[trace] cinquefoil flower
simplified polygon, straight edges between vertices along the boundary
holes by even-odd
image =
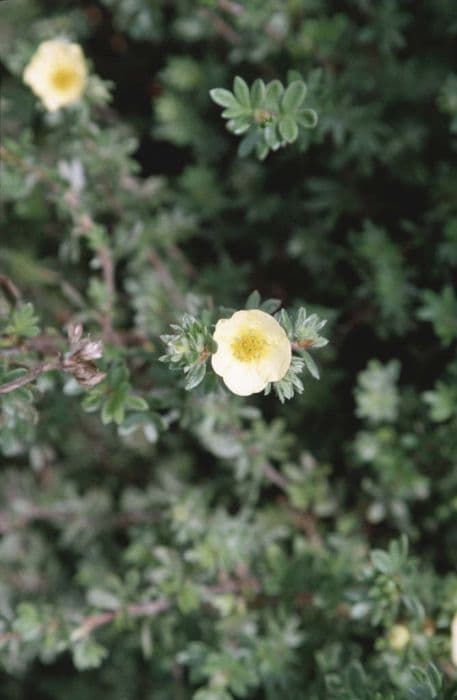
[[[71,43],[61,39],[42,42],[24,70],[23,80],[41,100],[48,111],[53,112],[60,108],[71,104],[79,100],[85,88],[87,76],[87,66],[81,47],[75,43]]]
[[[457,668],[457,612],[453,618],[451,625],[451,656],[452,662]]]
[[[230,319],[222,319],[217,322],[213,337],[217,345],[217,350],[211,359],[213,370],[223,378],[224,383],[235,394],[245,396],[263,391],[269,383],[281,380],[287,372],[291,363],[291,344],[284,330],[272,316],[260,310],[243,310],[235,312]]]

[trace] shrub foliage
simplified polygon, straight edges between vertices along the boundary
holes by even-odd
[[[457,23],[452,1],[254,0],[95,0],[85,3],[6,0],[0,4],[2,84],[1,206],[3,221],[0,290],[0,682],[2,700],[162,699],[391,700],[457,698],[457,295],[455,283],[457,260],[457,78],[453,64]],[[266,396],[239,397],[230,393],[211,369],[214,323],[240,309],[258,309],[274,315],[291,340],[294,358],[285,377],[266,386]],[[39,44],[58,38],[82,45],[89,73],[80,100],[49,112],[22,77]]]

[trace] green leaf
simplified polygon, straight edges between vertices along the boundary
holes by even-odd
[[[101,414],[101,417],[103,424],[108,424],[112,422],[119,424],[123,421],[125,414],[125,398],[123,394],[115,393],[104,402]]]
[[[247,132],[245,137],[241,141],[238,147],[238,156],[243,158],[249,155],[254,149],[258,141],[259,136],[257,130],[252,129]]]
[[[250,91],[250,102],[253,109],[257,108],[263,105],[266,95],[266,88],[264,83],[261,79],[257,79],[253,84]]]
[[[72,650],[75,667],[79,670],[87,670],[99,667],[107,655],[107,650],[102,646],[90,638],[87,638],[77,643]]]
[[[120,607],[121,603],[118,597],[109,591],[102,589],[98,588],[94,588],[89,591],[87,595],[87,599],[89,604],[97,608],[108,610],[115,610]]]
[[[134,395],[129,395],[126,399],[125,404],[126,408],[136,411],[144,411],[148,410],[149,406],[146,400],[141,397]]]
[[[281,309],[276,316],[276,318],[280,324],[284,329],[289,338],[292,338],[294,329],[292,321],[289,314],[285,309]]]
[[[264,137],[266,142],[270,148],[275,149],[280,145],[280,140],[279,140],[275,124],[268,124],[263,131]]]
[[[281,304],[281,300],[272,298],[272,299],[265,300],[262,304],[261,303],[260,309],[266,312],[266,313],[273,314],[280,308]]]
[[[281,105],[282,111],[286,114],[297,110],[303,102],[306,96],[307,89],[305,83],[302,81],[293,81],[287,88],[282,98]]]
[[[285,115],[278,121],[279,132],[283,139],[288,142],[291,143],[297,139],[298,133],[298,127],[296,121],[293,117],[289,115]]]
[[[414,617],[419,620],[423,620],[425,616],[425,613],[423,605],[417,597],[413,595],[403,595],[402,600],[405,606]]]
[[[221,88],[214,88],[209,91],[212,100],[217,104],[223,107],[229,108],[236,107],[238,103],[234,95],[228,90]]]
[[[202,362],[197,364],[188,372],[186,376],[185,388],[188,392],[193,389],[200,384],[205,376],[206,372],[206,362]]]
[[[449,420],[452,416],[457,414],[457,387],[443,382],[437,382],[434,391],[427,391],[422,395],[423,399],[429,406],[431,419],[436,422],[443,422]]]
[[[303,359],[308,370],[315,379],[320,379],[320,375],[318,367],[313,357],[306,351],[301,351],[301,355]]]
[[[227,125],[230,130],[234,133],[238,135],[244,133],[250,128],[251,124],[250,120],[245,117],[239,117],[239,118],[229,121]]]
[[[256,148],[256,152],[257,156],[261,161],[265,159],[267,156],[269,152],[269,148],[267,144],[265,143],[258,142]]]
[[[378,571],[382,573],[387,574],[392,572],[392,566],[391,559],[388,553],[382,550],[373,550],[370,555],[371,560],[373,565]]]
[[[200,603],[200,592],[199,588],[189,581],[183,583],[178,592],[177,599],[177,603],[180,610],[183,614],[188,614],[198,608]]]
[[[9,322],[4,329],[2,333],[9,335],[15,335],[21,337],[33,337],[39,334],[40,330],[38,325],[39,321],[34,312],[34,308],[32,303],[24,303],[13,310]]]
[[[279,80],[275,80],[266,85],[266,106],[270,109],[278,109],[279,105],[279,101],[284,91],[283,87]]]
[[[259,292],[255,289],[249,296],[246,301],[245,306],[246,310],[254,309],[258,309],[260,305],[261,301],[261,297]]]
[[[246,117],[246,108],[237,105],[233,108],[225,109],[222,113],[222,117],[226,119],[236,119],[242,117]]]
[[[431,662],[427,665],[428,677],[434,691],[438,693],[442,690],[443,686],[443,679],[441,674],[435,665]]]
[[[234,80],[233,88],[235,96],[240,104],[247,108],[251,107],[250,94],[249,88],[247,84],[240,76],[236,76]]]
[[[295,116],[301,127],[307,128],[312,128],[316,127],[318,120],[318,116],[315,110],[311,109],[305,109]]]
[[[424,304],[419,310],[417,315],[422,320],[429,321],[433,324],[435,333],[441,340],[444,346],[449,345],[457,336],[457,296],[453,287],[449,285],[442,289],[440,293],[436,293],[430,290],[425,290],[423,294]]]
[[[28,641],[32,641],[37,639],[43,634],[43,622],[38,608],[31,603],[23,602],[18,605],[16,612],[16,618],[13,625],[14,631],[18,633],[23,640]]]

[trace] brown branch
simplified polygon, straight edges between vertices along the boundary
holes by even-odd
[[[6,148],[0,144],[0,160],[4,160],[11,165],[20,169],[24,172],[32,175],[39,181],[46,184],[53,193],[58,192],[59,188],[57,184],[49,173],[42,168],[32,166],[16,154],[11,152]]]
[[[201,14],[209,20],[215,31],[225,39],[229,44],[239,45],[241,42],[241,37],[228,23],[216,14],[205,8],[201,10]]]
[[[55,360],[53,361],[41,363],[25,374],[15,379],[0,386],[0,394],[4,394],[9,393],[17,389],[30,383],[46,372],[61,368],[61,360]]]
[[[30,523],[37,522],[45,522],[53,524],[67,523],[73,519],[80,520],[88,527],[96,528],[99,523],[97,517],[89,518],[83,513],[77,510],[71,510],[65,505],[60,509],[47,509],[31,505],[27,512],[22,514],[18,517],[12,517],[9,513],[0,511],[0,536],[27,527]],[[107,519],[100,520],[101,530],[109,527],[118,528],[127,528],[135,524],[158,522],[158,515],[155,513],[136,511],[130,512],[122,512]]]
[[[110,611],[91,615],[83,619],[81,623],[71,634],[71,642],[77,642],[85,638],[95,630],[108,624],[125,613],[134,618],[145,617],[154,617],[172,608],[173,602],[166,598],[159,599],[143,603],[136,603]],[[277,595],[270,595],[263,593],[257,578],[243,578],[239,580],[230,580],[202,589],[208,595],[233,593],[240,594],[251,592],[255,594],[249,602],[255,607],[263,604],[282,603],[282,598]],[[312,591],[307,590],[294,595],[294,603],[301,606],[312,604],[314,596]],[[20,639],[20,635],[15,632],[0,633],[0,643],[12,639]],[[211,600],[208,599],[202,603],[211,606]]]
[[[171,258],[177,261],[183,268],[184,273],[193,278],[197,277],[197,271],[186,258],[183,253],[178,247],[174,245],[170,245],[168,248],[168,252]]]
[[[242,16],[245,12],[245,8],[238,3],[231,0],[218,0],[218,6],[229,14],[236,16]]]
[[[288,483],[287,479],[269,462],[265,462],[262,466],[263,472],[267,479],[284,491],[287,491]]]
[[[323,547],[323,542],[322,538],[319,533],[317,525],[317,520],[314,514],[308,511],[305,512],[293,507],[290,510],[293,523],[304,531],[311,543],[317,547]]]
[[[16,632],[6,632],[4,633],[0,633],[0,643],[7,641],[20,639],[20,635]]]
[[[60,340],[59,336],[48,334],[45,334],[26,339],[19,339],[17,346],[0,348],[0,353],[5,356],[21,355],[25,352],[30,351],[42,354],[56,355],[60,352],[60,348],[58,342]]]
[[[170,294],[170,296],[175,304],[180,308],[185,307],[185,300],[168,269],[157,254],[153,251],[149,251],[148,258],[155,270],[158,278]]]
[[[115,283],[115,270],[112,255],[110,249],[103,248],[98,251],[98,257],[101,267],[104,282],[108,292],[108,300],[106,312],[102,318],[103,335],[106,340],[112,342],[117,342],[117,335],[113,327],[113,311],[116,292]]]
[[[119,615],[124,611],[120,608],[106,613],[101,613],[87,617],[77,629],[71,635],[72,641],[78,641],[89,635],[93,631],[113,621]],[[249,590],[257,595],[259,599],[264,597],[261,591],[259,582],[255,579],[243,579],[240,581],[235,581],[229,580],[221,584],[207,587],[204,591],[208,594],[214,594],[241,593]],[[125,610],[132,618],[155,616],[167,610],[172,606],[172,602],[164,597],[151,602],[128,605]],[[305,599],[309,603],[312,599],[312,594],[307,591],[301,595],[300,603]],[[266,599],[271,600],[267,595]]]
[[[98,614],[87,617],[79,627],[74,630],[71,636],[72,641],[78,641],[89,635],[92,631],[113,621],[118,615],[122,613],[122,609],[118,609],[113,611]],[[163,598],[151,602],[129,605],[126,609],[127,613],[132,617],[150,617],[155,616],[168,609],[172,605],[168,599]]]
[[[0,274],[0,285],[15,303],[21,298],[21,293],[20,291],[10,278],[3,274]]]
[[[264,475],[269,481],[279,487],[281,490],[286,491],[288,486],[288,480],[269,462],[264,462],[261,467]],[[243,431],[239,428],[231,427],[228,431],[242,442],[244,435]],[[246,446],[246,451],[249,456],[253,458],[259,453],[259,448],[254,445],[252,446]]]

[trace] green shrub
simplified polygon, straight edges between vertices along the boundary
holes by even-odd
[[[2,87],[0,321],[0,689],[1,700],[185,700],[260,700],[425,700],[457,698],[457,315],[456,80],[454,58],[457,23],[450,1],[223,0],[96,0],[86,3],[4,0],[0,5],[0,56],[5,75]]]

